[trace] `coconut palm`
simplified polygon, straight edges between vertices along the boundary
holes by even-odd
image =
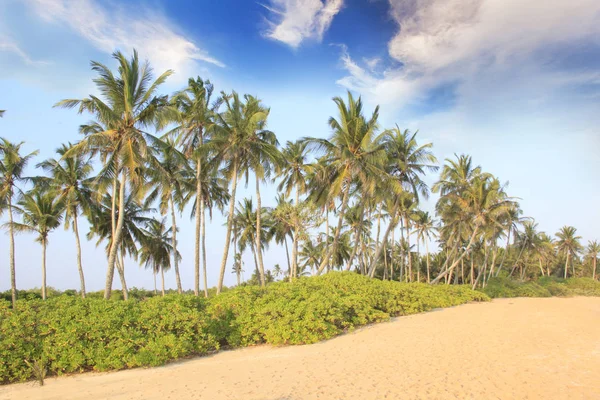
[[[16,193],[21,191],[16,185],[28,179],[22,175],[27,165],[38,152],[35,151],[26,155],[21,155],[21,148],[24,143],[12,143],[6,139],[0,137],[0,215],[4,209],[8,210],[9,220],[8,229],[10,238],[9,255],[12,305],[14,309],[16,306],[17,295],[16,286],[15,249],[14,242],[13,214],[14,208],[13,203],[13,199]]]
[[[430,283],[430,267],[429,244],[430,241],[437,236],[436,231],[436,227],[437,223],[430,214],[429,212],[424,211],[420,211],[417,213],[417,217],[415,221],[415,227],[414,232],[417,236],[417,241],[423,242],[426,247],[426,254],[427,282]]]
[[[240,286],[241,282],[241,276],[244,271],[243,268],[243,262],[241,258],[241,254],[237,252],[234,256],[234,262],[232,268],[232,273],[236,274],[237,284],[237,286]]]
[[[214,87],[211,82],[197,77],[196,79],[190,78],[187,87],[174,95],[172,102],[176,109],[176,113],[166,113],[162,123],[176,122],[177,126],[168,133],[177,137],[177,143],[181,145],[185,156],[194,161],[195,167],[195,236],[194,269],[195,273],[194,282],[194,292],[197,297],[200,289],[200,252],[204,242],[202,231],[203,222],[205,218],[204,208],[210,199],[203,197],[202,180],[202,169],[206,167],[206,157],[204,153],[204,143],[214,124],[216,114],[222,100],[212,101]],[[206,257],[203,250],[204,277],[206,282]],[[209,295],[205,287],[205,296]]]
[[[218,294],[222,289],[232,232],[237,184],[240,176],[244,174],[247,182],[249,170],[254,170],[260,181],[263,163],[267,154],[274,157],[278,151],[273,141],[273,136],[265,130],[268,111],[257,98],[244,94],[243,101],[237,93],[222,94],[225,110],[216,116],[217,123],[214,127],[213,134],[206,147],[214,154],[213,161],[224,166],[223,172],[231,184],[229,212],[228,211],[226,237],[217,289]],[[264,283],[264,270],[259,272],[261,283]],[[257,235],[262,235],[262,228],[257,230]],[[255,216],[260,220],[262,212]]]
[[[363,106],[361,98],[355,99],[349,91],[347,97],[347,104],[340,96],[333,99],[338,109],[339,118],[330,117],[329,124],[333,132],[329,139],[307,138],[303,139],[314,149],[325,152],[324,159],[327,165],[325,171],[329,179],[326,199],[341,198],[341,203],[338,216],[338,222],[335,232],[332,246],[328,248],[327,253],[318,269],[316,274],[321,274],[327,265],[329,259],[336,250],[342,231],[342,227],[350,196],[351,186],[355,183],[360,184],[363,193],[370,194],[374,192],[377,182],[386,178],[385,164],[386,155],[377,133],[379,107],[376,107],[369,120],[363,115]]]
[[[276,198],[276,204],[275,208],[271,209],[271,227],[268,237],[274,239],[277,244],[284,244],[285,248],[288,271],[288,275],[291,276],[292,267],[291,265],[287,240],[289,236],[294,241],[294,234],[291,226],[287,221],[274,217],[273,214],[277,214],[284,215],[284,209],[291,206],[291,201],[286,200],[286,198],[283,194],[279,194]]]
[[[165,141],[157,143],[155,148],[157,152],[157,157],[150,157],[150,167],[148,170],[149,184],[154,188],[149,197],[151,200],[157,198],[159,202],[159,212],[164,216],[169,210],[171,214],[171,230],[173,254],[173,265],[176,277],[176,282],[178,293],[182,294],[182,287],[177,255],[177,231],[176,208],[181,212],[186,203],[184,194],[185,192],[184,185],[189,176],[193,174],[184,155],[177,150],[174,143],[170,138]]]
[[[22,223],[12,222],[12,229],[17,232],[29,232],[37,234],[36,241],[40,243],[42,247],[42,284],[41,289],[42,299],[46,300],[46,251],[48,243],[48,236],[50,232],[60,226],[64,210],[64,205],[63,201],[51,192],[35,186],[32,191],[22,195],[18,202],[18,209],[22,217]]]
[[[592,261],[592,279],[596,279],[597,264],[597,260],[600,254],[600,243],[597,241],[589,241],[587,246],[586,253],[587,257],[591,259]]]
[[[236,230],[234,234],[238,242],[240,252],[242,252],[248,247],[250,248],[255,262],[256,277],[260,279],[260,267],[257,255],[258,253],[255,240],[256,236],[256,216],[257,210],[254,208],[252,199],[244,198],[239,204],[236,210],[234,218],[235,219],[234,223]],[[261,226],[263,232],[261,236],[263,240],[260,244],[261,250],[267,246],[267,242],[269,227],[265,225]],[[267,218],[267,210],[262,209],[263,214],[263,218]]]
[[[170,227],[168,229],[164,217],[162,220],[152,219],[146,223],[146,226],[142,229],[143,235],[139,255],[140,263],[144,264],[147,269],[152,269],[156,283],[156,275],[159,271],[161,275],[161,291],[163,297],[165,294],[165,286],[164,271],[171,269],[171,256],[175,260],[181,259],[180,253],[176,252],[172,244],[173,240],[171,236],[174,228]]]
[[[80,238],[78,220],[80,214],[89,207],[93,191],[93,180],[90,176],[93,170],[91,161],[89,155],[71,153],[67,154],[72,146],[64,144],[55,151],[61,157],[57,160],[51,159],[41,162],[37,166],[49,173],[49,182],[51,190],[55,192],[64,205],[65,215],[64,214],[65,229],[69,229],[71,225],[75,236],[76,246],[76,254],[77,264],[80,280],[80,290],[82,298],[86,297],[85,281],[82,263]]]
[[[573,270],[573,275],[575,274],[574,267],[572,262],[572,258],[574,257],[581,251],[582,247],[581,242],[580,244],[581,237],[576,235],[577,229],[573,227],[569,226],[564,226],[556,234],[558,240],[556,244],[559,252],[563,252],[566,256],[564,273],[564,278],[566,279],[568,275],[568,267],[569,261],[571,261]]]
[[[111,234],[114,238],[109,252],[107,273],[104,297],[110,299],[115,264],[117,257],[117,248],[123,228],[124,205],[126,187],[133,188],[142,184],[144,179],[144,167],[149,151],[148,141],[156,139],[144,130],[155,124],[168,105],[166,96],[156,96],[157,89],[173,73],[169,69],[153,81],[152,70],[148,62],[140,64],[136,49],[129,61],[119,50],[112,55],[119,65],[118,71],[115,75],[108,67],[100,63],[91,61],[92,69],[99,75],[94,81],[102,97],[93,96],[83,99],[69,99],[61,101],[54,106],[68,108],[78,107],[78,113],[89,112],[97,119],[94,123],[82,126],[81,131],[87,136],[73,147],[73,152],[86,152],[93,155],[100,154],[105,161],[101,176],[110,176],[113,180],[113,198],[120,199],[118,206],[120,218],[115,218],[114,211],[111,216],[113,228]],[[116,184],[119,179],[118,195]]]

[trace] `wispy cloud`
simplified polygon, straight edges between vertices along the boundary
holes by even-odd
[[[439,85],[451,82],[460,82],[459,91],[477,97],[483,92],[476,88],[499,89],[502,93],[521,84],[520,89],[533,89],[539,95],[567,83],[560,71],[562,58],[568,58],[563,50],[576,50],[578,46],[590,46],[597,51],[600,47],[600,3],[596,0],[550,0],[525,2],[517,0],[390,0],[390,15],[398,23],[400,30],[390,41],[388,47],[390,58],[398,62],[377,75],[368,61],[359,65],[346,51],[342,53],[341,60],[348,74],[337,82],[351,89],[360,90],[377,98],[381,102],[392,102],[400,106],[407,103]],[[580,80],[593,75],[583,66],[577,66],[578,71],[570,71],[570,76],[578,76]]]
[[[27,65],[45,65],[49,63],[45,61],[34,60],[23,50],[21,48],[16,42],[9,37],[0,35],[0,51],[10,52],[15,54],[19,56]]]
[[[132,48],[136,48],[143,56],[148,58],[154,67],[160,71],[170,68],[174,69],[179,75],[190,69],[196,60],[221,67],[225,66],[222,62],[211,56],[177,31],[169,21],[163,16],[147,9],[116,7],[109,9],[103,7],[93,0],[28,0],[43,20],[66,25],[98,49],[110,53],[117,49],[129,52]]]
[[[296,49],[305,39],[322,40],[323,35],[327,30],[336,14],[340,11],[343,5],[343,0],[270,0],[268,4],[263,4],[266,9],[271,13],[269,20],[268,18],[269,27],[264,34],[268,38],[282,42]]]

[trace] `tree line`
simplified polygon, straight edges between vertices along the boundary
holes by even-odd
[[[353,270],[373,278],[412,282],[469,284],[484,287],[489,279],[503,273],[523,279],[544,276],[595,276],[600,244],[594,240],[584,249],[574,227],[565,226],[553,237],[539,231],[533,218],[524,217],[517,200],[507,194],[507,185],[474,163],[468,154],[445,160],[437,182],[429,189],[423,177],[440,169],[430,143],[419,143],[418,134],[395,127],[384,130],[379,123],[379,106],[368,115],[359,96],[334,97],[338,115],[328,120],[331,133],[328,139],[305,137],[281,146],[275,133],[267,129],[270,109],[255,96],[233,92],[216,94],[211,81],[191,77],[185,88],[169,96],[158,90],[173,72],[169,70],[154,78],[152,68],[134,52],[130,59],[118,51],[113,54],[119,68],[115,71],[100,63],[90,62],[99,96],[59,101],[56,106],[92,116],[92,121],[78,128],[83,137],[79,142],[63,144],[56,152],[56,157],[36,164],[46,175],[26,178],[24,171],[38,153],[23,154],[22,144],[0,139],[0,210],[8,215],[10,275],[13,306],[17,296],[14,233],[34,232],[42,248],[42,297],[46,298],[46,251],[49,233],[63,224],[72,229],[77,250],[76,259],[82,298],[86,293],[78,220],[86,217],[91,228],[86,237],[105,247],[107,262],[104,298],[110,298],[116,268],[126,300],[127,292],[124,270],[127,255],[161,277],[164,294],[164,270],[174,270],[178,292],[182,292],[177,234],[183,209],[190,204],[195,225],[194,294],[207,296],[206,223],[216,211],[226,216],[226,240],[218,271],[217,294],[222,290],[228,260],[241,285],[242,253],[250,250],[254,261],[252,280],[261,285],[281,275],[290,280],[306,274],[318,275],[334,269]],[[285,247],[285,268],[265,269],[263,253],[272,242]],[[276,183],[279,194],[273,207],[263,206],[260,187],[264,183]],[[236,199],[238,183],[254,181],[256,193],[252,198]],[[419,208],[432,191],[439,194],[434,215]],[[428,248],[435,240],[437,252]]]

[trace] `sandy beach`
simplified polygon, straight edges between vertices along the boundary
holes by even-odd
[[[600,298],[547,298],[525,299],[497,299],[490,303],[472,304],[395,319],[390,322],[370,326],[325,342],[312,345],[276,348],[264,346],[222,352],[214,355],[170,364],[159,368],[130,370],[110,373],[91,373],[47,379],[44,388],[31,382],[0,387],[0,399],[46,399],[50,400],[83,399],[258,399],[271,400],[294,399],[600,399]]]

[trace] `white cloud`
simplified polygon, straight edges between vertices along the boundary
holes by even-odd
[[[280,41],[294,48],[298,47],[304,40],[309,39],[321,40],[325,31],[328,29],[334,17],[341,9],[343,5],[343,0],[295,0],[270,0],[268,5],[264,5],[270,12],[276,21],[268,20],[270,27],[263,35],[274,40]]]
[[[191,41],[175,31],[171,24],[162,16],[145,9],[128,9],[114,6],[110,9],[100,6],[93,0],[28,0],[40,17],[49,22],[65,24],[100,50],[111,54],[116,48],[128,53],[135,47],[144,58],[148,58],[154,68],[159,72],[169,69],[174,69],[180,76],[193,67],[196,61],[206,62],[221,67],[225,67],[223,63],[211,56]]]
[[[28,65],[42,65],[49,64],[45,61],[40,61],[34,60],[23,50],[22,50],[20,46],[10,38],[6,36],[0,36],[0,51],[4,51],[13,53],[17,55]]]
[[[392,102],[400,106],[415,98],[419,99],[425,92],[441,84],[459,82],[461,94],[469,94],[477,98],[490,94],[481,90],[481,86],[506,92],[518,84],[533,89],[538,95],[564,85],[573,79],[584,81],[598,76],[582,70],[567,74],[569,80],[555,70],[553,49],[564,49],[573,44],[600,46],[600,3],[596,0],[533,0],[525,2],[521,0],[390,0],[390,15],[401,28],[388,44],[389,56],[403,65],[388,68],[381,74],[374,73],[368,62],[363,68],[344,53],[341,58],[348,75],[337,82],[343,86],[363,92],[376,98],[378,102]]]

